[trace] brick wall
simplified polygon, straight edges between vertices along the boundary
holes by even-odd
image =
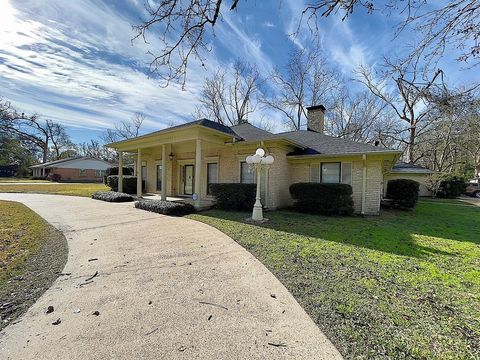
[[[59,174],[61,177],[61,181],[70,181],[93,182],[103,182],[103,176],[96,176],[96,170],[90,169],[86,169],[85,176],[80,176],[80,169],[76,168],[49,168],[49,174]]]

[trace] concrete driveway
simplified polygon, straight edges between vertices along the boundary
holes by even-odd
[[[189,219],[169,217],[134,209],[132,203],[120,204],[106,203],[85,198],[53,195],[15,194],[0,194],[0,199],[19,201],[27,205],[64,233],[69,243],[69,257],[63,273],[52,286],[29,310],[18,322],[7,327],[0,335],[0,358],[5,359],[290,359],[342,359],[338,352],[279,281],[258,261],[230,238],[212,227]],[[46,315],[45,310],[51,305],[56,310]],[[62,323],[52,325],[58,318]]]

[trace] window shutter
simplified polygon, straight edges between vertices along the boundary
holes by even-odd
[[[319,183],[320,181],[320,164],[311,164],[310,169],[310,182],[315,183]]]
[[[350,163],[342,163],[342,183],[351,185],[352,171],[352,164]]]

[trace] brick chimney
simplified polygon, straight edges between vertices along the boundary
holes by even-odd
[[[308,131],[312,131],[320,133],[324,133],[324,116],[326,108],[322,105],[315,105],[317,106],[313,106],[307,107],[307,129]]]

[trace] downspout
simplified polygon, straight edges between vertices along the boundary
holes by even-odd
[[[362,155],[363,165],[362,184],[362,189],[361,208],[361,214],[365,216],[366,200],[366,187],[367,181],[366,183],[367,173],[367,166],[366,164],[367,156],[368,155],[364,154]]]

